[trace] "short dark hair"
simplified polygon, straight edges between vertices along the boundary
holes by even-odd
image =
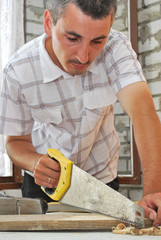
[[[94,19],[102,19],[106,17],[107,15],[111,14],[114,16],[117,10],[117,0],[51,0],[47,2],[46,8],[48,8],[52,14],[53,18],[53,23],[55,26],[57,22],[60,17],[62,17],[64,12],[69,4],[71,3],[75,4],[78,8],[80,8],[83,13],[87,15],[92,17]]]

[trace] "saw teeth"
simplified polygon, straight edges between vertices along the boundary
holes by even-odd
[[[144,224],[139,223],[126,220],[119,218],[114,218],[117,219],[121,222],[129,224],[130,226],[134,226],[134,225],[138,227],[139,228],[143,228],[144,226]],[[109,216],[113,218],[115,217]]]

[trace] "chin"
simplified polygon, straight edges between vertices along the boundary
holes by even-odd
[[[86,68],[82,69],[71,68],[67,68],[66,72],[74,76],[75,75],[79,75],[83,74],[86,70]]]
[[[72,70],[70,74],[74,76],[75,75],[80,75],[84,73],[85,71],[86,70],[82,71],[78,70],[73,70],[73,72]]]

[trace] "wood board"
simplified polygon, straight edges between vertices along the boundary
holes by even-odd
[[[42,214],[38,215],[1,215],[0,218],[0,231],[53,231],[72,230],[70,231],[79,230],[99,230],[111,231],[112,227],[115,227],[121,221],[99,214],[92,213],[60,212],[56,212],[54,213],[50,213],[43,215]],[[145,227],[149,227],[152,226],[152,222],[150,220],[146,219],[145,220]]]

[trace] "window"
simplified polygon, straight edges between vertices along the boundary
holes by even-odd
[[[15,1],[7,0],[1,0],[0,3],[0,76],[2,76],[2,70],[9,58],[20,46],[24,44],[24,26],[23,22],[24,8],[24,4],[23,0],[13,0]],[[10,160],[5,152],[5,145],[4,147],[5,137],[1,135],[0,136],[0,189],[12,188],[16,188],[20,186],[20,182],[22,181],[21,170],[11,164]],[[0,80],[1,82],[1,77]]]
[[[137,149],[134,136],[132,124],[128,116],[124,112],[118,102],[118,106],[116,107],[115,116],[116,130],[118,131],[121,143],[121,148],[119,160],[119,165],[118,170],[119,180],[120,184],[141,184],[141,172],[139,155]],[[128,36],[131,41],[134,50],[138,55],[138,37],[137,14],[137,0],[119,0],[118,3],[118,16],[116,16],[116,20],[113,27],[119,30],[124,32]],[[126,24],[122,24],[122,21],[126,22]],[[122,14],[125,18],[123,20]],[[121,6],[119,10],[120,3],[122,7]],[[124,10],[122,9],[124,5]]]

